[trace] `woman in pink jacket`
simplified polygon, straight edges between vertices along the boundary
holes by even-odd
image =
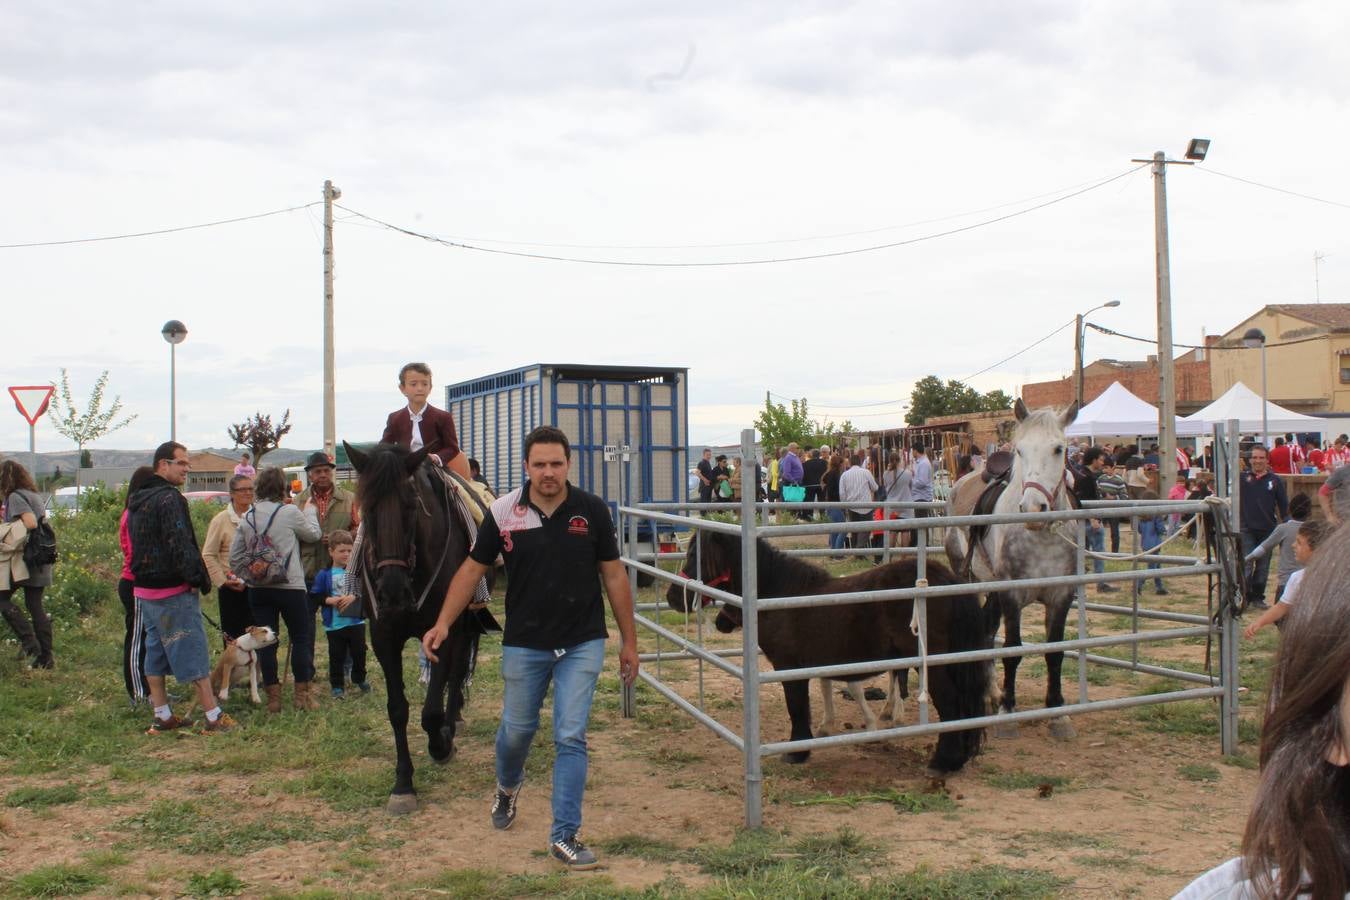
[[[124,608],[125,631],[123,657],[123,672],[125,687],[133,707],[142,702],[148,702],[148,689],[144,674],[145,650],[142,628],[133,594],[133,578],[130,568],[132,548],[128,530],[128,511],[125,505],[119,524],[119,542],[124,559],[121,575],[118,585],[118,594]],[[153,476],[154,470],[148,466],[142,466],[133,473],[127,488],[127,500]]]

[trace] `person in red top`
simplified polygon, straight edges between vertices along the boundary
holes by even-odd
[[[124,560],[118,587],[118,596],[124,608],[125,631],[123,654],[123,672],[125,688],[133,708],[143,702],[149,702],[149,692],[144,671],[146,651],[138,605],[133,594],[134,578],[131,568],[132,547],[128,529],[129,512],[125,503],[119,524],[119,544],[123,554]],[[148,466],[140,466],[133,474],[127,486],[127,503],[136,491],[145,486],[154,474],[154,469]]]
[[[1295,463],[1290,445],[1286,443],[1285,438],[1276,436],[1274,446],[1269,452],[1269,461],[1270,469],[1277,474],[1296,474]]]
[[[1317,444],[1310,440],[1305,442],[1305,453],[1308,466],[1314,467],[1317,471],[1322,472],[1327,470],[1327,465],[1326,454]]]
[[[427,401],[432,389],[432,374],[428,365],[419,361],[404,365],[399,374],[399,390],[408,400],[407,405],[389,415],[381,442],[396,444],[414,451],[428,446],[432,452],[427,455],[437,466],[442,466],[459,474],[466,480],[472,479],[467,458],[461,451],[452,414],[430,405]]]
[[[1347,448],[1347,435],[1343,434],[1336,438],[1331,447],[1326,452],[1325,456],[1326,470],[1330,472],[1350,462],[1350,448]]]

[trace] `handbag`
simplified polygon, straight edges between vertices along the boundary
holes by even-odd
[[[797,503],[805,501],[806,491],[805,485],[784,484],[781,489],[781,493],[783,501],[789,503]]]

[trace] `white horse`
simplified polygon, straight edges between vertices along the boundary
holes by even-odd
[[[965,475],[954,487],[948,505],[948,515],[967,515],[977,512],[999,514],[1070,509],[1074,504],[1066,462],[1067,442],[1064,430],[1077,414],[1077,403],[1061,413],[1048,409],[1029,411],[1020,398],[1014,407],[1018,425],[1014,437],[1014,455],[1006,486],[989,509],[988,505],[1000,486],[992,483],[987,491],[979,489],[980,472]],[[1037,578],[1077,574],[1076,541],[1065,539],[1070,530],[1040,522],[976,526],[973,538],[969,529],[947,529],[946,549],[953,568],[960,572],[969,557],[969,576],[979,581]],[[1029,604],[1040,603],[1045,607],[1045,630],[1047,642],[1063,641],[1067,612],[1076,590],[1070,585],[1021,589],[988,595],[987,602],[1000,604],[1006,647],[1021,646],[1021,612]],[[1046,654],[1047,676],[1046,708],[1062,707],[1061,675],[1063,652]],[[1011,713],[1016,707],[1015,679],[1021,656],[1004,657],[1004,680],[1000,708]],[[1050,731],[1055,738],[1072,739],[1076,734],[1067,715],[1051,720]],[[1016,724],[1008,723],[998,729],[1000,736],[1016,735]]]

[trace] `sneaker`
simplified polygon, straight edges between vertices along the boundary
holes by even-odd
[[[206,734],[226,733],[234,730],[238,727],[238,723],[229,714],[222,712],[220,716],[213,722],[208,719],[203,722],[200,732]]]
[[[514,822],[516,815],[516,803],[520,787],[509,791],[498,785],[495,794],[491,812],[492,823],[497,830],[508,830]]]
[[[593,869],[600,865],[594,853],[583,844],[578,835],[574,835],[552,843],[550,849],[551,856],[569,869],[578,871]]]
[[[369,694],[372,690],[371,686],[369,682],[360,682],[358,686],[362,694]]]
[[[1271,607],[1263,600],[1251,601],[1247,604],[1249,608],[1257,610],[1267,610]]]
[[[342,699],[345,695],[345,689],[338,687],[333,687],[331,690],[331,696],[335,699]]]
[[[1118,591],[1118,588],[1106,583],[1100,583],[1096,588],[1099,593],[1114,593]]]
[[[1168,588],[1164,587],[1160,587],[1155,590],[1155,594],[1160,596],[1164,595],[1168,595],[1172,592]]]
[[[167,719],[161,719],[156,716],[145,734],[154,735],[179,730],[186,730],[194,724],[192,719],[178,717],[172,713]]]

